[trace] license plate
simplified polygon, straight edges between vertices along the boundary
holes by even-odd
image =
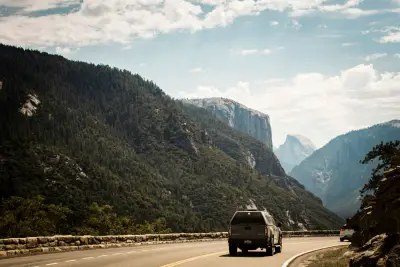
[[[253,242],[250,240],[246,240],[245,239],[244,244],[251,244]]]

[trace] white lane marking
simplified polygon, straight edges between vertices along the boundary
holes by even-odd
[[[334,244],[336,245],[331,245],[314,249],[304,252],[298,254],[292,257],[285,262],[282,266],[283,267],[288,267],[291,262],[293,261],[297,258],[305,254],[316,251],[321,250],[327,248],[329,248],[339,246],[344,246],[348,244],[340,244],[342,245]]]
[[[141,252],[146,252],[150,250],[148,250],[141,250]]]
[[[161,267],[173,267],[187,263],[193,261],[208,257],[217,255],[221,255],[227,252],[225,251],[221,251],[219,252],[218,252],[207,254],[202,255],[190,258],[185,259],[180,261],[175,262],[160,266]]]
[[[95,258],[93,257],[86,257],[81,259],[86,260],[87,260]]]
[[[114,255],[121,255],[123,253],[113,253],[115,254],[111,254]]]
[[[73,259],[71,260],[64,261],[67,263],[70,262],[75,262],[77,260]]]
[[[105,257],[109,255],[104,254],[102,255],[98,256],[99,257]]]
[[[59,263],[56,262],[55,263],[51,263],[45,265],[47,266],[56,265]]]
[[[310,241],[306,242],[283,242],[283,244],[299,244],[310,243]],[[321,240],[317,241],[313,241],[313,243],[320,242],[327,242],[327,240]]]

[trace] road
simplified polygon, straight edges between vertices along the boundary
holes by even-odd
[[[297,254],[305,251],[331,245],[340,245],[339,237],[323,237],[299,238],[283,238],[283,252],[272,256],[267,256],[259,250],[255,251],[245,255],[239,252],[237,257],[233,257],[229,256],[228,251],[227,241],[204,242],[192,243],[185,243],[161,245],[150,245],[146,246],[117,248],[77,251],[19,257],[0,260],[0,267],[46,267],[50,266],[61,267],[77,266],[75,267],[171,267],[177,266],[184,267],[219,266],[220,267],[238,267],[249,266],[256,267],[260,266],[279,267],[288,259]]]

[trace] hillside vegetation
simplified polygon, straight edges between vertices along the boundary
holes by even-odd
[[[286,177],[279,163],[273,154],[265,145],[246,135],[240,134],[221,123],[209,113],[195,112],[170,98],[155,84],[129,72],[106,66],[69,61],[59,56],[0,45],[0,216],[10,218],[0,225],[0,236],[63,233],[114,233],[118,231],[140,232],[147,231],[165,231],[188,232],[226,230],[227,222],[234,211],[254,201],[259,207],[265,207],[288,229],[305,227],[315,229],[336,228],[341,222],[340,218],[322,207],[320,200],[305,190],[293,178]],[[254,170],[242,151],[250,151],[256,163]],[[45,229],[39,221],[45,217],[54,225]],[[9,226],[17,223],[30,226],[25,229],[21,226],[11,233]],[[110,225],[99,225],[100,218],[109,218]],[[37,210],[41,216],[33,216]]]

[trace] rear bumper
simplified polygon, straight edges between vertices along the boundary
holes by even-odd
[[[228,238],[228,244],[231,246],[239,247],[239,248],[243,247],[244,248],[265,248],[269,247],[269,244],[266,239],[238,239]],[[249,241],[252,243],[247,243],[244,241]]]

